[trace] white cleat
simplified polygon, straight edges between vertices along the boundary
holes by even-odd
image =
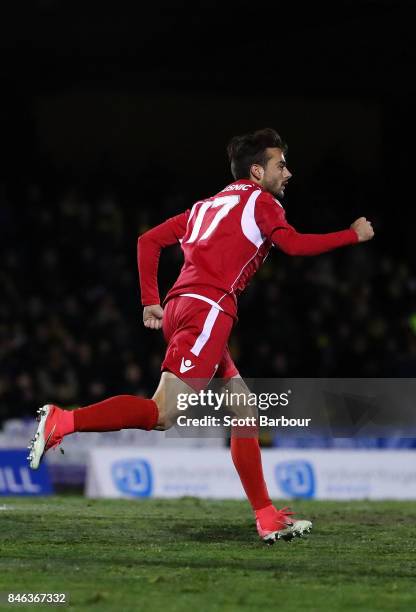
[[[31,469],[38,469],[41,460],[44,454],[46,446],[53,432],[50,432],[47,439],[45,439],[45,424],[48,416],[53,406],[48,404],[38,409],[36,418],[39,422],[34,438],[32,438],[28,446],[29,454],[27,458]]]
[[[277,540],[281,539],[286,541],[290,541],[297,537],[303,537],[304,534],[310,533],[312,526],[312,522],[307,520],[294,520],[292,525],[290,525],[284,529],[274,532],[272,532],[263,537],[263,541],[268,544],[274,544]]]

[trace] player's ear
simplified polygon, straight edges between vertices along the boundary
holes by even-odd
[[[262,180],[264,173],[264,168],[261,166],[257,164],[253,164],[250,169],[250,171],[254,178],[255,178],[258,180]]]

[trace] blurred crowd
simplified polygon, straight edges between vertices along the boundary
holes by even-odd
[[[136,261],[137,236],[153,225],[191,206],[186,195],[160,191],[151,180],[141,182],[140,190],[105,184],[79,187],[67,182],[31,180],[0,192],[1,283],[0,304],[0,420],[16,416],[32,415],[35,408],[48,401],[67,406],[86,405],[114,394],[128,393],[149,396],[157,385],[164,348],[162,333],[143,329]],[[239,320],[232,334],[231,350],[242,375],[249,377],[411,377],[416,372],[416,270],[406,258],[396,257],[374,241],[374,248],[352,247],[314,258],[292,258],[273,251],[240,301]],[[179,247],[172,247],[163,254],[160,263],[160,285],[162,296],[178,274],[182,255]]]

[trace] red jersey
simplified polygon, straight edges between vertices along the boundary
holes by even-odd
[[[249,180],[239,180],[227,186],[213,197],[196,202],[191,209],[170,219],[142,235],[138,242],[138,262],[143,305],[158,304],[157,269],[161,248],[180,242],[184,255],[184,263],[177,280],[166,296],[164,302],[175,296],[188,295],[207,301],[235,317],[237,297],[245,288],[268,254],[272,246],[276,246],[289,255],[315,255],[342,246],[358,242],[357,233],[351,229],[325,234],[300,234],[287,222],[284,209],[278,200],[256,183]]]

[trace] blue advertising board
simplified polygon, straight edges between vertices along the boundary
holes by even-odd
[[[27,458],[27,450],[4,449],[0,449],[0,496],[25,496],[48,495],[53,494],[53,489],[46,463],[42,463],[37,470],[31,470],[28,465]]]

